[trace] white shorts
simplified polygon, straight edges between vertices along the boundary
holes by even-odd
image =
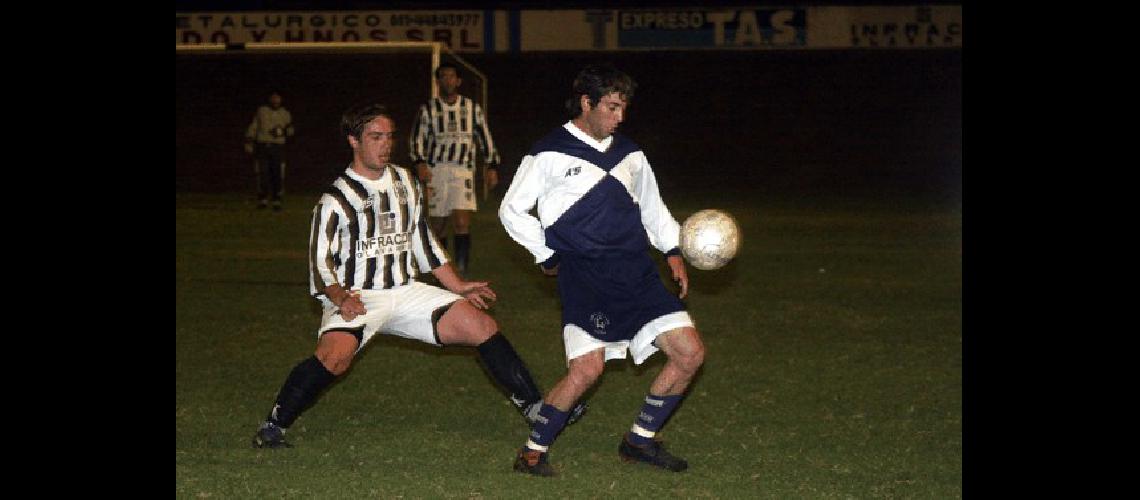
[[[474,186],[474,170],[462,165],[438,164],[432,167],[432,179],[429,185],[433,190],[428,201],[428,216],[433,217],[447,217],[455,210],[476,210],[476,200]]]
[[[605,348],[605,362],[614,359],[625,359],[627,349],[633,356],[634,363],[640,365],[648,358],[659,350],[653,343],[658,336],[674,329],[684,327],[693,327],[694,325],[687,311],[679,311],[661,316],[644,325],[632,339],[613,342],[607,342],[596,339],[588,334],[582,329],[572,324],[565,325],[563,334],[567,363],[571,360],[600,348]]]
[[[432,315],[437,310],[463,298],[447,290],[415,281],[407,285],[385,290],[359,290],[366,313],[347,322],[339,313],[339,309],[326,300],[322,301],[325,305],[323,309],[322,322],[317,334],[319,339],[320,335],[331,330],[343,330],[362,333],[357,351],[363,348],[377,332],[413,339],[436,346],[440,345]]]

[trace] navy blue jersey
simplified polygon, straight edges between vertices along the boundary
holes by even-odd
[[[650,165],[637,144],[618,133],[598,142],[585,134],[570,122],[537,142],[523,160],[500,208],[499,215],[509,235],[531,252],[539,264],[556,256],[560,259],[559,288],[562,299],[564,324],[574,324],[598,338],[609,341],[631,338],[646,322],[668,313],[683,310],[683,303],[665,289],[647,250],[652,246],[663,252],[674,250],[679,243],[680,227],[662,200]],[[537,206],[538,218],[528,212]]]

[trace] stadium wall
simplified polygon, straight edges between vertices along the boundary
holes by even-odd
[[[759,43],[744,50],[637,49],[499,50],[502,45],[526,47],[522,37],[485,36],[478,39],[496,48],[465,51],[452,45],[489,78],[489,122],[505,163],[506,181],[533,141],[566,119],[561,109],[574,74],[585,63],[610,62],[632,74],[641,85],[622,130],[640,143],[659,172],[663,188],[754,191],[886,190],[959,196],[962,176],[962,64],[960,6],[949,13],[903,8],[887,8],[844,17],[850,39],[850,47],[783,50]],[[297,125],[297,135],[290,147],[286,187],[291,192],[318,190],[350,160],[347,146],[337,130],[340,111],[363,99],[381,99],[393,109],[399,127],[406,134],[417,106],[427,98],[423,85],[430,68],[422,55],[311,55],[176,56],[176,189],[180,191],[252,191],[252,164],[241,148],[242,135],[254,111],[273,88],[281,91]],[[938,40],[950,46],[899,45],[908,33],[948,33]],[[406,135],[399,142],[396,158],[407,158]],[[682,40],[663,31],[652,36],[669,40]],[[520,13],[515,33],[525,32]],[[621,27],[621,11],[612,12]],[[500,18],[493,26],[513,23]],[[892,47],[884,33],[896,37]],[[488,13],[481,22],[502,14]]]
[[[667,185],[804,188],[875,186],[938,191],[959,189],[962,172],[962,90],[961,51],[814,51],[802,52],[694,53],[690,52],[517,54],[467,57],[490,79],[489,120],[509,175],[532,143],[546,130],[566,121],[561,108],[576,70],[589,62],[611,62],[632,74],[641,84],[622,130],[641,144]],[[176,190],[206,191],[252,189],[252,167],[240,144],[255,109],[275,86],[280,89],[297,125],[297,136],[290,146],[287,188],[292,191],[320,189],[329,176],[349,162],[349,150],[338,130],[339,112],[352,103],[368,98],[387,100],[405,134],[410,128],[416,107],[426,98],[423,73],[413,57],[385,56],[260,56],[261,60],[178,58],[176,69]],[[402,137],[396,158],[406,158],[406,144]]]
[[[961,47],[963,36],[962,9],[960,5],[933,5],[877,6],[726,7],[720,6],[668,7],[648,7],[609,9],[370,11],[248,12],[216,12],[176,13],[176,44],[283,42],[435,41],[446,42],[453,51],[471,53],[546,51],[683,50],[781,50],[863,48],[887,48],[892,49]]]

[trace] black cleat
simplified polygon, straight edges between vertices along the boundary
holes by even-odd
[[[527,420],[529,424],[533,425],[537,419],[539,413],[545,401],[541,399],[536,402],[518,409]],[[588,409],[588,403],[584,402],[578,402],[570,411],[568,416],[566,425],[569,426],[581,419]]]
[[[516,471],[544,477],[551,477],[556,475],[556,470],[547,462],[547,453],[524,448],[519,451],[512,468]]]
[[[251,441],[254,448],[269,448],[273,449],[280,448],[293,448],[291,444],[285,441],[284,434],[284,429],[269,423],[265,423],[257,432]]]
[[[663,442],[655,439],[652,443],[644,447],[632,445],[624,435],[617,451],[623,462],[629,463],[642,462],[676,472],[680,472],[688,469],[688,463],[684,460],[669,453],[665,448]]]

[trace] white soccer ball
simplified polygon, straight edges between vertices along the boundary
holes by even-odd
[[[697,269],[706,270],[717,269],[724,266],[735,256],[741,245],[742,235],[736,220],[726,212],[714,209],[706,209],[697,212],[686,219],[681,228],[681,251],[686,260]]]

